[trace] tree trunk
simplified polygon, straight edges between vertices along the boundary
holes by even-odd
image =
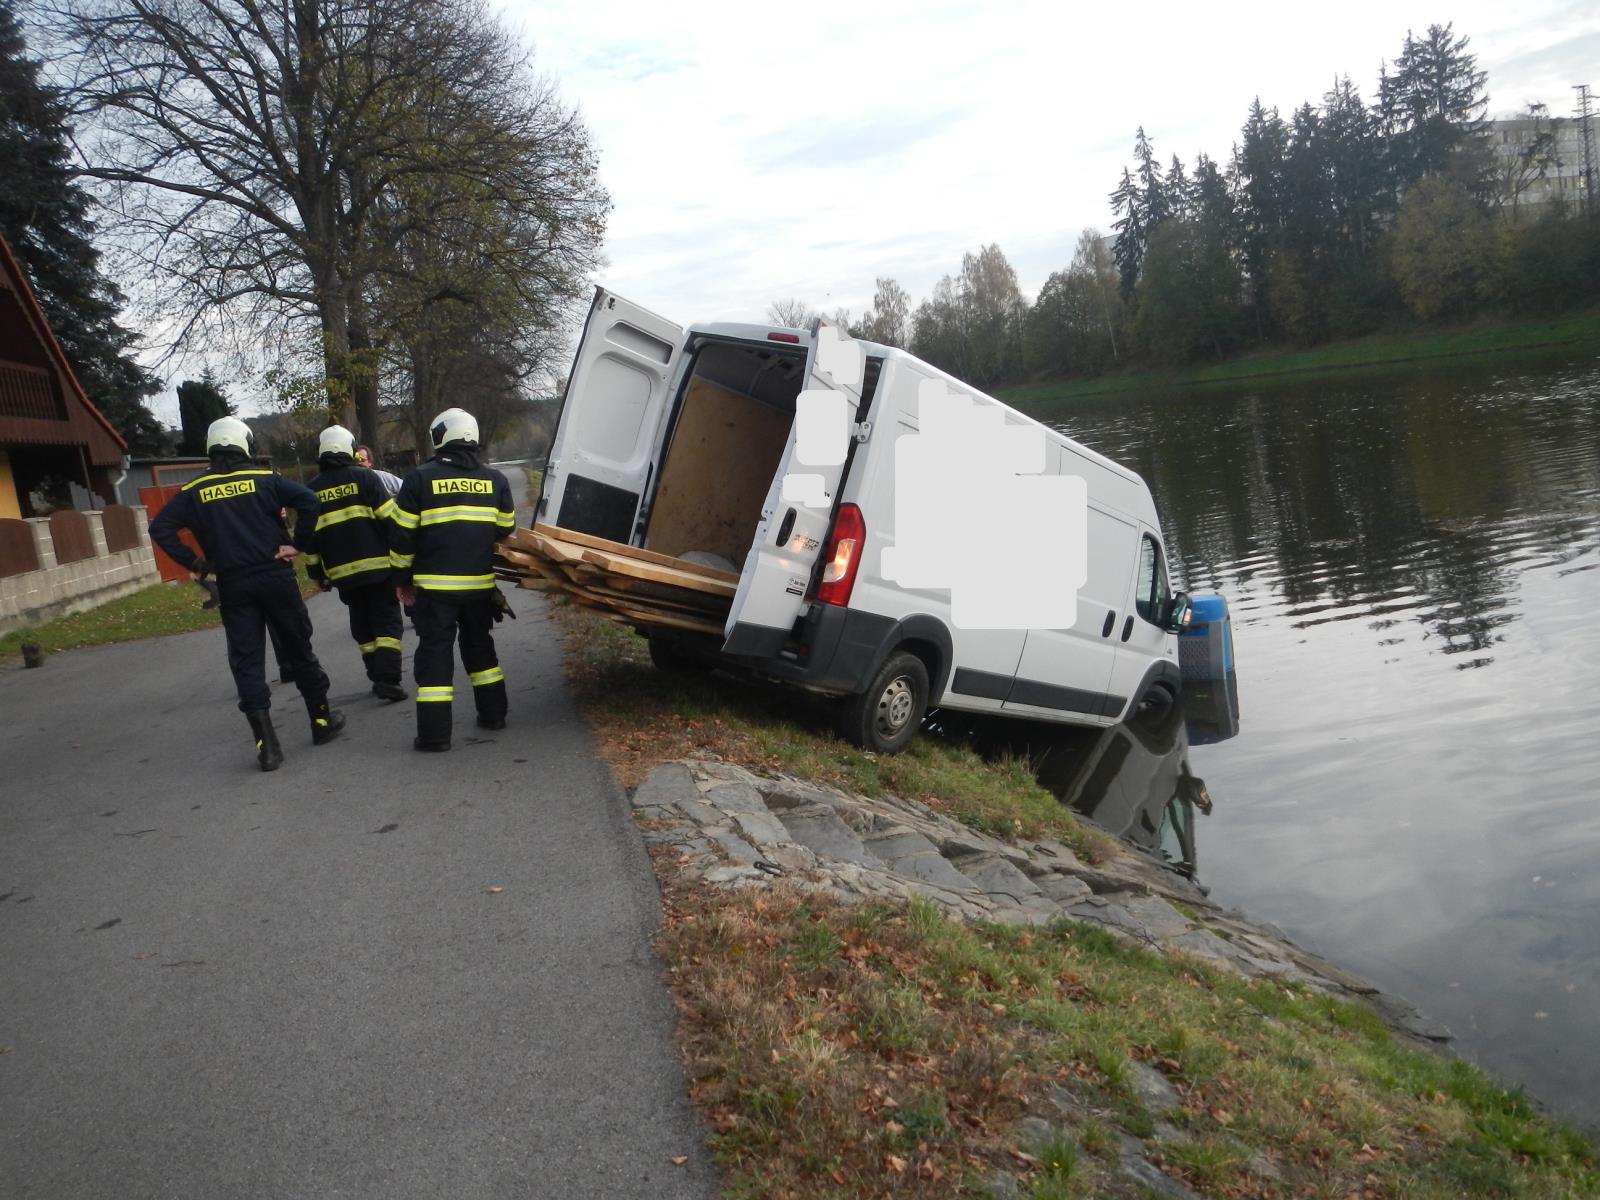
[[[353,310],[349,325],[349,343],[351,363],[350,391],[354,413],[359,422],[360,440],[371,447],[375,463],[380,460],[382,450],[379,427],[378,394],[378,367],[370,335],[363,316]]]
[[[353,424],[353,403],[348,316],[343,297],[333,288],[319,288],[320,299],[318,307],[323,337],[324,366],[330,415],[347,427]]]

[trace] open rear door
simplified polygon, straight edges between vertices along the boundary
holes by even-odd
[[[598,287],[572,368],[543,483],[538,517],[543,522],[623,543],[630,542],[637,510],[655,460],[657,432],[669,401],[668,390],[682,341],[681,327]]]
[[[786,642],[805,602],[815,566],[826,542],[861,398],[865,360],[861,346],[824,321],[813,326],[806,368],[806,383],[781,461],[769,488],[751,551],[747,555],[725,630],[724,653],[764,658],[776,654]]]

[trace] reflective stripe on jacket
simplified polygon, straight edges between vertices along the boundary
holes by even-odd
[[[494,588],[492,557],[495,542],[515,528],[515,508],[510,486],[502,472],[478,465],[475,454],[447,449],[405,477],[390,517],[390,563],[397,583],[413,583],[418,589],[460,596]]]

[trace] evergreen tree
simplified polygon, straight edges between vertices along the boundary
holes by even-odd
[[[1336,79],[1333,88],[1324,95],[1322,115],[1323,153],[1327,174],[1329,214],[1339,246],[1359,261],[1367,256],[1379,220],[1393,208],[1393,189],[1387,185],[1377,117],[1369,110],[1348,76]]]
[[[1380,76],[1378,105],[1390,142],[1397,183],[1402,191],[1426,176],[1451,173],[1471,188],[1481,189],[1490,164],[1482,142],[1488,97],[1484,89],[1488,75],[1477,68],[1475,56],[1466,52],[1471,39],[1453,34],[1453,25],[1432,25],[1421,40],[1408,33],[1391,75],[1386,68]]]
[[[1245,270],[1258,338],[1265,338],[1268,303],[1267,267],[1282,234],[1285,217],[1285,161],[1288,145],[1288,132],[1276,109],[1267,111],[1258,96],[1252,103],[1234,155],[1233,170],[1237,188],[1241,258]]]
[[[11,0],[0,0],[0,180],[0,229],[26,273],[48,321],[86,393],[123,436],[133,453],[152,453],[160,447],[161,426],[143,403],[160,385],[133,357],[134,335],[116,321],[125,300],[118,288],[100,272],[88,197],[70,172],[65,110],[54,90],[40,83],[38,64],[28,58],[25,37]]]
[[[1139,163],[1137,172],[1139,185],[1143,192],[1145,208],[1151,231],[1172,214],[1172,199],[1168,194],[1150,141],[1141,125],[1137,130],[1135,156]]]
[[[177,387],[181,430],[179,453],[183,455],[200,456],[205,454],[205,434],[210,424],[220,417],[234,415],[236,410],[208,367],[199,381],[186,380]]]
[[[1113,255],[1124,294],[1131,296],[1138,278],[1143,256],[1148,242],[1150,223],[1143,192],[1134,181],[1130,171],[1125,167],[1121,181],[1110,197],[1114,218],[1112,228],[1115,232]]]
[[[1189,215],[1192,201],[1192,187],[1179,156],[1174,154],[1162,185],[1163,195],[1167,205],[1169,217],[1185,217]]]

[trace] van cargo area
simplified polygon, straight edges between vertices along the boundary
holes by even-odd
[[[711,342],[699,349],[673,415],[656,483],[644,516],[644,549],[675,558],[691,552],[715,556],[739,572],[750,549],[766,496],[783,458],[804,376],[805,355],[770,344]]]

